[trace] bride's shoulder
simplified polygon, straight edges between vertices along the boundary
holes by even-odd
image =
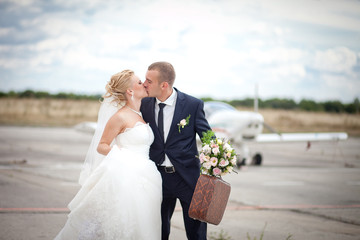
[[[121,127],[123,125],[125,125],[126,120],[126,116],[125,118],[123,112],[122,114],[122,109],[118,110],[109,120],[108,123],[112,125],[117,125]]]
[[[119,109],[116,113],[115,111],[114,115],[110,118],[117,121],[121,121],[126,120],[126,111],[125,113],[123,108],[121,109]]]

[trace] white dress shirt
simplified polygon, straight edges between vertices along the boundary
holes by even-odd
[[[156,97],[155,108],[155,120],[157,125],[158,123],[158,117],[159,109],[160,109],[158,104],[161,103],[167,104],[166,105],[163,110],[164,136],[164,141],[166,142],[167,137],[169,133],[175,110],[177,96],[177,92],[174,88],[173,91],[169,98],[162,102],[158,99]],[[166,167],[173,166],[173,165],[166,154],[165,155],[165,159],[161,166],[168,166]]]

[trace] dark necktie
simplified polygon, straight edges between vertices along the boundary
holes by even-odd
[[[164,119],[163,114],[163,108],[167,105],[163,103],[159,103],[159,107],[158,120],[158,126],[160,134],[162,139],[164,140],[164,124],[163,117]]]
[[[159,103],[159,107],[158,120],[158,126],[161,137],[164,143],[164,129],[163,112],[163,108],[167,105],[163,103]],[[160,157],[159,165],[163,163],[165,159],[165,153],[163,152]]]

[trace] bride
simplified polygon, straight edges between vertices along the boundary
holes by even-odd
[[[83,168],[80,174],[79,182],[81,186],[80,190],[69,204],[70,213],[66,224],[55,238],[67,240],[80,239],[100,239],[104,240],[113,239],[152,239],[157,240],[161,238],[161,216],[162,186],[161,177],[154,163],[148,156],[150,146],[154,139],[151,128],[144,121],[139,111],[142,98],[147,97],[146,91],[138,77],[130,70],[125,70],[112,76],[106,87],[107,92],[102,103],[99,111],[97,128],[87,154]]]

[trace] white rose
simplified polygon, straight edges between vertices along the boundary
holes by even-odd
[[[222,176],[226,175],[228,172],[226,170],[222,172],[221,175]]]
[[[205,145],[202,149],[202,151],[206,154],[210,153],[211,151],[211,149],[209,145]]]
[[[211,163],[209,160],[208,162],[204,162],[203,165],[204,168],[209,169],[211,168]]]
[[[208,174],[208,170],[203,168],[202,171],[201,169],[202,174]]]
[[[236,156],[237,155],[233,156],[232,160],[231,158],[231,162],[234,166],[236,164],[237,160]]]
[[[224,146],[224,150],[225,148],[227,152],[231,152],[233,149],[227,142]]]
[[[231,173],[233,169],[233,167],[231,166],[229,166],[225,169],[230,173]]]
[[[180,122],[180,124],[181,126],[185,126],[187,124],[185,119],[182,119]]]

